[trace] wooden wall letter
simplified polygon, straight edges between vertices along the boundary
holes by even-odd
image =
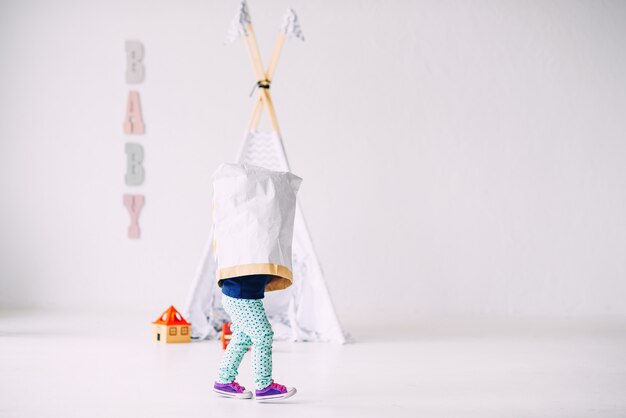
[[[127,58],[126,81],[128,83],[141,83],[144,78],[144,67],[142,62],[144,55],[144,51],[142,43],[135,41],[126,41],[125,47]]]
[[[125,178],[126,185],[131,186],[137,186],[142,184],[144,180],[144,170],[143,166],[144,152],[143,148],[140,144],[134,143],[126,143],[125,150],[127,157],[127,170]]]
[[[131,218],[131,224],[128,228],[128,237],[135,239],[139,238],[140,234],[140,229],[138,224],[138,220],[139,214],[145,202],[145,199],[143,195],[138,195],[124,194],[123,198],[123,202],[129,213]]]
[[[123,125],[125,134],[143,134],[145,130],[144,123],[141,114],[141,109],[139,97],[139,93],[136,91],[129,91],[127,103],[127,108],[125,120]]]

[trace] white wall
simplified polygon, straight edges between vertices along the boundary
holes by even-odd
[[[300,198],[340,316],[372,320],[381,312],[391,314],[437,313],[626,314],[626,213],[626,3],[615,1],[542,2],[496,1],[455,2],[250,0],[250,8],[266,61],[285,8],[291,6],[299,13],[307,42],[290,41],[285,47],[272,89],[293,171],[304,179]],[[223,38],[235,11],[235,3],[222,1],[69,1],[3,0],[0,6],[0,306],[160,311],[171,303],[183,306],[210,226],[210,175],[218,163],[233,159],[253,104],[248,95],[254,81],[242,42],[224,47]],[[140,142],[146,150],[146,183],[137,189],[124,186],[126,141]],[[145,45],[146,80],[138,86],[125,84],[124,40],[137,39]],[[140,90],[147,135],[127,137],[121,128],[129,89]],[[121,202],[123,192],[142,192],[148,201],[140,218],[143,236],[138,242],[125,238],[128,216]]]

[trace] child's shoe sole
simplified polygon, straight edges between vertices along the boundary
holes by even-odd
[[[287,393],[274,395],[262,396],[257,396],[256,395],[255,400],[259,402],[270,401],[274,401],[283,400],[289,398],[297,393],[297,392],[296,388],[291,388]]]
[[[239,393],[235,393],[224,391],[222,391],[218,389],[213,388],[213,391],[219,395],[230,398],[239,399],[248,399],[252,398],[252,392]]]

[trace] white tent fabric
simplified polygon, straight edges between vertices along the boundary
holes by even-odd
[[[266,293],[264,305],[277,340],[346,342],[346,337],[340,325],[327,289],[323,273],[314,250],[301,206],[298,201],[296,208],[292,254],[294,285],[284,290]],[[211,339],[218,338],[222,323],[229,320],[221,304],[221,291],[216,282],[216,264],[213,253],[213,237],[211,232],[206,243],[201,261],[198,266],[185,312],[187,320],[191,322],[191,339]],[[255,165],[278,171],[290,171],[281,138],[275,132],[267,133],[252,131],[247,133],[238,154],[237,163]]]

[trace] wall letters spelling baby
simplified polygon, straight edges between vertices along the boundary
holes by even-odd
[[[143,165],[144,151],[141,144],[128,142],[124,145],[127,161],[127,168],[125,182],[127,186],[136,187],[142,185],[144,181],[144,169]],[[142,82],[144,78],[144,71],[143,58],[144,54],[143,45],[136,41],[126,41],[125,47],[127,60],[126,83],[137,84]],[[144,134],[145,128],[141,113],[141,109],[138,91],[129,91],[126,114],[123,126],[124,134],[129,135]],[[134,239],[140,238],[140,229],[138,223],[139,214],[145,202],[145,197],[141,194],[123,194],[123,203],[129,213],[132,222],[128,228],[128,237]]]

